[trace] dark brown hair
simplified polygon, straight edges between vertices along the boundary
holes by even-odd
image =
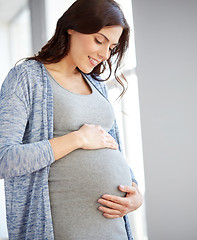
[[[114,56],[113,59],[115,66],[114,74],[115,78],[122,86],[123,90],[120,96],[122,97],[126,91],[126,88],[119,77],[117,75],[117,71],[121,64],[122,59],[124,54],[128,47],[129,39],[129,34],[130,30],[127,22],[122,11],[117,3],[113,0],[76,0],[70,7],[62,16],[58,21],[57,24],[54,36],[50,39],[46,45],[42,47],[41,51],[37,52],[39,53],[33,57],[26,59],[33,59],[46,64],[59,62],[63,58],[68,54],[70,46],[70,38],[67,32],[68,29],[72,29],[81,33],[86,34],[91,34],[96,33],[104,27],[109,26],[114,26],[119,25],[123,27],[123,31],[119,40],[119,44],[112,52],[110,58],[106,62],[102,62],[94,68],[90,74],[92,77],[99,81],[98,76],[105,71],[108,66],[110,73],[106,80],[108,80],[111,75],[112,71],[112,56]],[[121,75],[124,80],[127,84],[125,77]]]

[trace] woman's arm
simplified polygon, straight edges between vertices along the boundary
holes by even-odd
[[[117,149],[118,145],[112,137],[99,126],[84,124],[79,130],[60,137],[49,140],[45,140],[37,142],[24,144],[23,139],[28,121],[28,113],[22,100],[14,93],[6,96],[1,96],[0,101],[0,178],[6,178],[18,176],[37,171],[49,165],[77,148],[89,149],[106,148],[112,148]]]
[[[0,101],[0,178],[7,178],[22,175],[39,170],[45,167],[54,162],[54,158],[52,149],[50,144],[48,140],[39,141],[34,143],[23,144],[23,139],[27,124],[28,120],[28,115],[27,110],[24,104],[18,96],[14,93],[0,96]]]
[[[94,149],[107,148],[118,149],[118,145],[113,137],[104,130],[102,128],[100,125],[85,124],[78,130],[70,133],[63,136],[51,139],[50,142],[54,153],[55,159],[56,160],[57,160],[68,154],[74,150],[79,149],[77,148],[88,149]]]

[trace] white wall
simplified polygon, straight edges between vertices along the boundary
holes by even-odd
[[[7,24],[3,23],[0,23],[0,51],[1,55],[0,60],[0,67],[1,71],[0,72],[0,87],[2,83],[7,74],[8,71],[10,67],[10,59],[9,44],[9,40]]]
[[[0,87],[3,81],[6,76],[10,66],[10,62],[9,45],[8,33],[7,28],[7,24],[3,23],[0,23],[0,54],[1,52],[0,63],[1,68],[0,75]],[[4,187],[4,183],[2,179],[0,179],[0,238],[6,238],[7,236],[6,218],[5,207]]]
[[[76,0],[58,0],[58,4],[57,5],[57,1],[53,0],[45,0],[46,12],[46,30],[47,40],[49,40],[53,35],[55,31],[57,21],[62,15],[75,1]]]
[[[137,63],[137,72],[139,80],[139,86],[142,132],[146,186],[146,202],[148,225],[149,240],[197,240],[197,194],[195,188],[197,177],[196,171],[197,167],[197,107],[196,109],[197,98],[197,0],[191,0],[185,1],[181,0],[138,0],[133,2]]]

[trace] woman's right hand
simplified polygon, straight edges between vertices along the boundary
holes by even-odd
[[[78,131],[78,135],[80,136],[81,144],[81,148],[84,149],[96,149],[105,148],[118,149],[118,145],[113,137],[103,129],[100,125],[84,124]]]

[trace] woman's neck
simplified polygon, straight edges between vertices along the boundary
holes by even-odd
[[[47,69],[47,70],[55,72],[69,78],[75,77],[81,73],[77,70],[77,69],[76,65],[72,64],[72,62],[70,61],[68,56],[64,57],[63,59],[56,63],[46,64],[44,64]]]

